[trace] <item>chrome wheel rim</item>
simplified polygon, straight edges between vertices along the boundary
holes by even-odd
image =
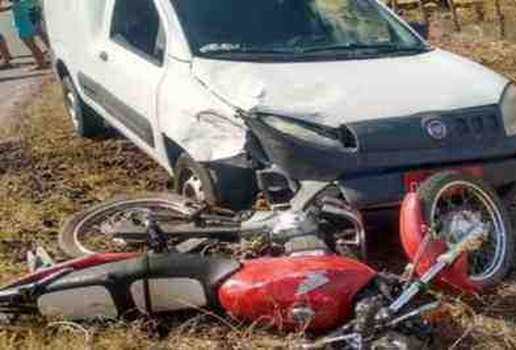
[[[436,196],[431,211],[432,228],[437,236],[444,239],[448,245],[452,245],[462,238],[460,234],[465,232],[466,228],[481,223],[487,226],[489,232],[486,239],[478,250],[468,253],[468,274],[472,281],[480,282],[492,278],[499,270],[505,259],[506,239],[507,234],[500,210],[489,194],[473,183],[464,181],[454,181],[443,187]],[[450,232],[450,227],[457,233]]]
[[[206,198],[201,179],[192,171],[188,170],[180,187],[181,189],[180,194],[186,197],[186,198],[202,202],[205,201]]]
[[[76,98],[73,92],[69,90],[68,89],[65,93],[65,103],[67,111],[70,117],[73,124],[75,130],[79,129],[79,122],[77,116],[76,101],[77,103]]]
[[[118,209],[120,203],[114,203],[112,206],[99,209],[90,213],[81,219],[76,225],[73,234],[75,245],[83,255],[90,255],[95,254],[101,251],[120,252],[129,250],[134,251],[132,246],[122,239],[116,239],[112,236],[118,222],[129,219],[138,215],[145,211],[151,210],[156,213],[163,212],[170,214],[174,213],[177,221],[182,222],[186,216],[186,212],[176,205],[164,200],[157,200],[143,199],[141,200],[128,200],[123,203],[125,209]],[[141,246],[146,241],[144,236],[142,242],[136,245]],[[94,249],[91,244],[98,245]],[[101,250],[97,249],[99,247],[103,248]]]

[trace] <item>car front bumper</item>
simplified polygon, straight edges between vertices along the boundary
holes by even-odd
[[[340,188],[350,202],[362,209],[367,209],[386,208],[399,205],[407,192],[415,188],[412,186],[407,186],[406,178],[410,171],[393,171],[380,174],[365,175],[352,178],[345,178],[338,181]],[[481,175],[482,178],[496,189],[499,189],[516,182],[516,157],[497,160],[482,162],[447,164],[445,166],[427,167],[414,169],[414,171],[421,171],[429,175],[442,171],[449,170],[470,173],[474,170],[475,175]]]
[[[447,119],[443,117],[450,129],[450,135],[446,140],[439,142],[429,139],[422,128],[420,118],[399,119],[379,122],[374,121],[352,126],[357,133],[361,149],[353,152],[344,149],[326,148],[305,142],[282,133],[257,120],[251,122],[251,129],[258,138],[269,161],[291,179],[297,181],[338,182],[347,199],[360,208],[390,207],[399,204],[406,193],[411,190],[406,184],[407,175],[416,172],[432,173],[447,170],[463,170],[467,168],[476,168],[481,176],[494,187],[498,188],[516,182],[516,137],[506,137],[502,127],[502,122],[495,106],[488,106],[471,110],[456,112]],[[469,117],[473,121],[483,118],[483,129],[476,133],[473,125],[467,134],[461,133],[461,123],[470,123]],[[491,126],[488,121],[495,121]]]

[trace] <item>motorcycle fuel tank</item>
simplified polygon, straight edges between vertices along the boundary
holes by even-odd
[[[320,256],[305,256],[282,258],[267,258],[245,261],[242,269],[222,284],[218,292],[221,305],[234,317],[264,323],[271,323],[281,328],[300,328],[311,330],[331,329],[345,323],[353,312],[354,297],[368,285],[376,274],[374,270],[358,261],[334,255],[324,255]]]

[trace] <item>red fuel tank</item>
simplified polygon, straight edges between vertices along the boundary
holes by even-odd
[[[325,255],[321,256],[307,256],[257,259],[244,262],[242,270],[233,276],[222,285],[219,290],[219,299],[223,307],[234,317],[264,323],[272,323],[281,328],[291,329],[300,326],[299,317],[304,314],[303,319],[308,315],[310,320],[305,329],[313,330],[330,329],[344,324],[348,319],[353,309],[353,298],[377,275],[374,270],[358,261],[334,255]]]

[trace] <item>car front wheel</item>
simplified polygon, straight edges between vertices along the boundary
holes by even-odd
[[[80,97],[72,80],[68,75],[62,81],[62,86],[64,97],[64,102],[66,110],[72,122],[74,131],[79,136],[89,138],[95,137],[104,134],[106,128],[101,118],[88,106],[84,102]]]
[[[214,205],[217,203],[217,197],[212,177],[208,169],[201,164],[195,161],[184,152],[178,159],[174,168],[174,191],[178,194],[190,199]]]

